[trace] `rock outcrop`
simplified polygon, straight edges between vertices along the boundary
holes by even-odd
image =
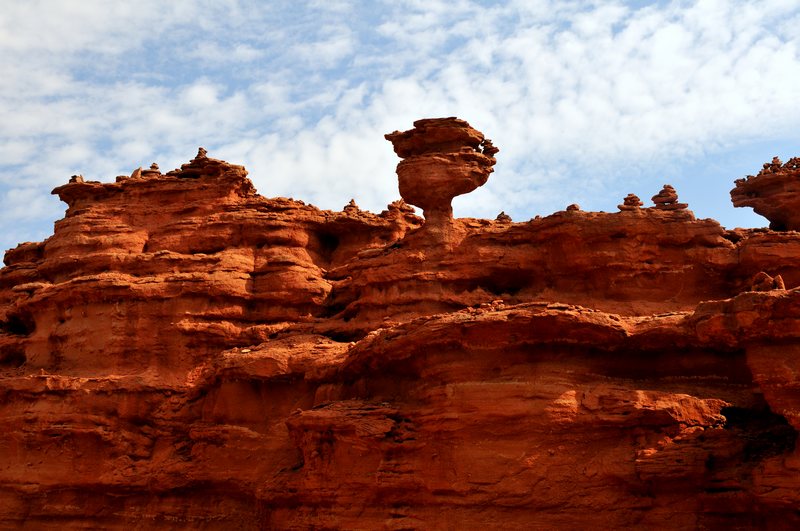
[[[623,200],[623,204],[618,206],[619,209],[623,211],[635,211],[640,209],[643,205],[643,204],[639,197],[635,194],[629,193]]]
[[[678,202],[678,195],[674,188],[670,184],[665,184],[661,191],[651,198],[655,205],[655,208],[665,210],[682,210],[688,208],[688,204]]]
[[[422,208],[426,220],[425,231],[433,233],[438,243],[453,243],[451,202],[454,197],[470,192],[486,183],[496,161],[494,156],[499,150],[481,133],[470,126],[466,121],[452,117],[439,119],[425,119],[414,122],[414,129],[403,132],[396,131],[384,136],[393,144],[396,154],[403,159],[397,166],[400,196],[408,203]]]
[[[752,207],[755,212],[767,218],[770,222],[770,228],[777,231],[794,230],[800,230],[800,157],[796,157],[783,164],[778,157],[774,157],[771,162],[765,164],[756,176],[749,175],[745,178],[735,180],[735,187],[731,192],[731,197],[735,207]]]
[[[800,233],[768,230],[726,230],[712,220],[697,220],[667,185],[648,209],[631,193],[616,213],[586,212],[576,207],[530,221],[453,219],[450,200],[487,182],[497,150],[462,119],[419,120],[412,131],[388,135],[402,161],[398,166],[401,199],[376,216],[350,202],[341,212],[323,211],[299,201],[257,195],[243,167],[210,158],[204,150],[182,168],[162,174],[157,164],[106,184],[77,177],[53,191],[69,206],[50,238],[7,251],[0,281],[0,518],[3,525],[36,528],[293,529],[726,528],[759,527],[792,528],[800,525],[800,459],[797,448],[800,414]],[[423,207],[425,221],[407,204]]]

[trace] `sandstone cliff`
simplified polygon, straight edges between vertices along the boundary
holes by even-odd
[[[451,199],[487,182],[498,149],[461,119],[418,120],[413,130],[386,135],[403,161],[397,166],[402,198],[377,215],[360,210],[353,201],[340,212],[323,211],[299,201],[257,196],[243,168],[208,157],[204,150],[181,168],[162,175],[157,165],[106,184],[77,177],[54,191],[69,207],[45,242],[22,244],[6,253],[0,287],[0,523],[35,528],[295,529],[723,528],[800,526],[800,456],[795,448],[800,415],[800,290],[800,234],[794,231],[725,229],[713,220],[697,220],[669,185],[654,196],[652,208],[630,194],[616,213],[585,212],[576,207],[524,222],[452,218]],[[733,202],[763,210],[775,229],[793,229],[795,168],[781,167],[737,184]],[[409,203],[423,208],[425,220],[415,215]]]

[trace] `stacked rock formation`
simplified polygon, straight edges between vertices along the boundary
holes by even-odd
[[[70,207],[49,239],[8,250],[0,276],[0,520],[5,527],[221,529],[660,528],[793,528],[800,525],[798,433],[800,420],[800,233],[765,230],[726,230],[712,220],[695,220],[686,209],[640,208],[638,198],[625,198],[637,215],[570,210],[528,221],[449,219],[451,194],[485,180],[494,149],[463,121],[417,121],[417,133],[389,135],[417,150],[398,167],[404,197],[427,210],[425,223],[400,199],[376,216],[351,204],[334,213],[285,198],[267,199],[256,194],[242,167],[210,158],[204,150],[177,171],[139,170],[110,184],[74,179],[54,191]],[[458,233],[458,245],[431,245],[447,234],[430,230],[436,223]],[[657,196],[663,205],[678,204],[670,190]],[[435,192],[417,191],[429,177]]]
[[[688,208],[687,204],[678,202],[678,195],[674,188],[670,184],[665,184],[661,191],[651,198],[655,205],[655,208],[663,210],[680,210]]]
[[[618,208],[622,211],[639,211],[643,204],[639,197],[633,193],[629,193],[624,199],[622,205],[618,205]]]
[[[778,157],[774,157],[771,162],[764,164],[760,172],[755,176],[749,175],[745,178],[735,180],[735,188],[730,192],[734,206],[739,207],[752,207],[755,212],[767,218],[770,222],[770,228],[774,230],[800,230],[800,157],[795,157],[783,164]]]
[[[486,183],[496,161],[494,156],[499,150],[480,132],[471,127],[466,121],[451,117],[436,119],[425,119],[414,122],[414,129],[403,132],[396,131],[384,137],[393,143],[395,153],[403,159],[397,166],[400,196],[408,203],[422,208],[426,221],[427,230],[436,234],[437,239],[443,242],[452,240],[452,198],[467,193]]]

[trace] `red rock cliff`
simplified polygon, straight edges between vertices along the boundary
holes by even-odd
[[[452,118],[416,121],[414,130],[388,135],[399,157],[400,194],[425,211],[424,221],[401,199],[376,216],[350,204],[341,212],[324,211],[290,199],[257,196],[243,168],[199,154],[193,161],[163,176],[156,166],[110,183],[86,182],[79,176],[53,191],[70,206],[50,238],[7,251],[0,283],[0,517],[4,525],[37,528],[360,529],[663,528],[795,527],[800,524],[800,461],[795,447],[800,420],[800,290],[800,259],[800,234],[790,231],[724,229],[712,220],[697,220],[668,185],[647,209],[631,194],[616,213],[583,212],[576,207],[531,221],[453,219],[450,200],[487,182],[498,149],[464,121]]]

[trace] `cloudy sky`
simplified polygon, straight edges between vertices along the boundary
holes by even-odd
[[[378,212],[399,196],[394,171],[398,160],[382,134],[408,128],[421,117],[458,116],[484,132],[501,150],[495,172],[484,187],[453,202],[456,216],[494,217],[503,209],[519,222],[578,203],[586,210],[615,211],[625,193],[635,192],[647,203],[665,182],[673,184],[698,217],[714,217],[727,227],[767,225],[748,209],[733,209],[728,194],[734,179],[756,171],[776,154],[784,159],[800,154],[800,9],[796,0],[668,2],[635,2],[415,0],[170,0],[103,1],[3,0],[0,27],[0,248],[47,237],[65,208],[49,191],[76,173],[104,182],[156,161],[165,172],[192,158],[201,144],[214,157],[245,165],[262,196],[291,196],[330,209],[341,209],[351,197],[363,208]]]

